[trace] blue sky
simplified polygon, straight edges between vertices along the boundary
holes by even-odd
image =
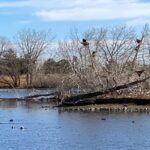
[[[52,29],[53,34],[56,35],[56,39],[61,39],[66,37],[70,31],[70,29],[75,27],[82,31],[83,31],[91,27],[107,26],[107,27],[116,25],[125,24],[128,26],[135,26],[139,29],[146,23],[150,23],[150,0],[0,0],[0,35],[2,36],[13,37],[17,31],[23,28],[28,28],[43,29],[47,30],[48,29]]]

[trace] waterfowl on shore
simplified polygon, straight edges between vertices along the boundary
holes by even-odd
[[[81,44],[86,47],[90,46],[89,45],[89,41],[88,43],[86,39],[82,39],[82,40]]]

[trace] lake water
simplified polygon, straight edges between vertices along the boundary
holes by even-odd
[[[1,101],[0,104],[0,150],[150,150],[150,114],[142,113],[123,113],[93,112],[60,112],[56,109],[53,109],[50,104],[18,102],[13,100],[8,101]],[[26,129],[20,130],[21,125]],[[105,116],[106,120],[100,120]],[[13,119],[13,122],[10,122],[10,119]],[[134,123],[131,122],[134,121]]]
[[[31,88],[33,89],[0,89],[0,98],[22,98],[26,96],[30,96],[40,94],[47,94],[52,93],[56,90],[54,89],[37,89]]]

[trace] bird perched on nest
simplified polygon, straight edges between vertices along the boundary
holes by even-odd
[[[139,44],[143,41],[139,39],[136,39],[136,42]]]
[[[141,45],[143,38],[143,37],[140,39],[136,39],[137,47],[136,45],[135,49],[138,53],[138,51]]]
[[[96,51],[93,51],[92,53],[92,57],[95,57],[96,53]]]
[[[89,45],[89,41],[88,43],[86,39],[82,39],[82,40],[81,44],[86,47],[90,46]]]
[[[138,70],[134,72],[137,73],[138,76],[140,77],[144,71],[145,70]]]

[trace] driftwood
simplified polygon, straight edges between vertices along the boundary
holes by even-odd
[[[125,89],[140,83],[144,82],[149,79],[150,79],[150,76],[149,76],[145,78],[140,80],[136,80],[136,81],[121,85],[113,87],[114,88],[110,88],[104,91],[93,92],[93,93],[82,94],[70,97],[64,100],[59,106],[72,105],[78,105],[79,103],[81,104],[82,102],[82,104],[87,102],[88,100],[88,103],[95,103],[96,99],[93,99],[94,97],[99,96],[106,94],[109,94],[110,92],[114,92],[118,90]]]
[[[16,100],[20,101],[33,100],[37,100],[41,101],[45,100],[49,101],[57,99],[56,98],[56,94],[58,93],[53,92],[55,93],[45,94],[38,94],[30,96],[28,96],[17,98],[0,98],[0,100]]]
[[[146,105],[150,104],[150,99],[136,98],[101,98],[103,99],[95,98],[93,99],[89,98],[91,99],[78,100],[80,101],[72,102],[66,102],[61,105],[57,106],[59,107],[70,106],[78,106],[94,104],[129,104],[142,105]]]
[[[54,93],[46,94],[38,94],[30,96],[27,96],[23,98],[25,99],[34,98],[43,97],[54,96],[58,93],[55,92]]]

